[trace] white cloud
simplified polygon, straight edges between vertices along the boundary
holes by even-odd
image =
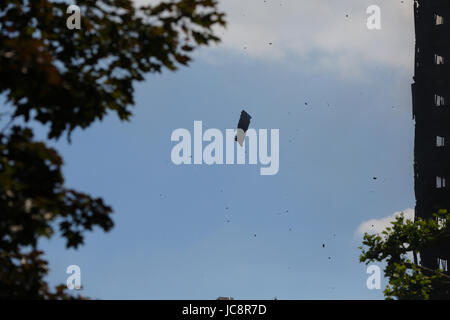
[[[300,62],[306,62],[309,66],[326,69],[334,69],[344,73],[356,74],[366,65],[395,67],[405,70],[413,70],[414,32],[412,0],[399,1],[385,0],[313,0],[244,0],[221,0],[220,5],[227,14],[228,27],[222,34],[222,42],[220,48],[230,51],[243,53],[255,58],[274,60],[288,59]],[[366,8],[375,3],[381,7],[382,30],[368,30],[366,26],[367,18]]]
[[[377,219],[373,219],[364,222],[360,224],[357,230],[357,234],[362,235],[365,233],[373,234],[382,232],[385,228],[390,226],[397,216],[398,216],[403,212],[405,218],[410,220],[414,220],[414,209],[409,208],[400,212],[396,212],[389,216],[383,218]]]
[[[270,61],[288,61],[295,64],[328,71],[336,71],[347,77],[358,76],[366,66],[392,67],[403,71],[412,72],[414,56],[413,0],[396,1],[388,0],[246,0],[219,0],[219,6],[227,15],[228,28],[217,30],[223,42],[214,49],[210,48],[199,53],[198,57],[214,63],[214,59],[219,61],[233,54],[244,54],[252,58]],[[368,30],[366,24],[368,15],[366,11],[369,6],[375,4],[381,8],[381,30]],[[159,2],[161,0],[133,0],[138,4]]]

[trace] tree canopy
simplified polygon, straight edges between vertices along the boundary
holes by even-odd
[[[77,4],[81,10],[81,30],[69,30],[66,25],[68,2],[43,0],[2,0],[0,4],[0,93],[5,99],[7,105],[0,108],[0,122],[7,122],[0,134],[0,298],[30,298],[37,299],[72,298],[61,285],[52,291],[44,279],[49,267],[37,247],[39,237],[50,237],[58,231],[65,240],[67,248],[78,248],[83,242],[83,234],[96,226],[108,232],[114,225],[110,216],[113,211],[103,200],[65,187],[62,171],[63,159],[55,149],[47,147],[44,141],[36,141],[29,123],[39,123],[48,128],[48,139],[58,139],[65,134],[69,137],[76,128],[84,129],[113,112],[122,120],[128,120],[132,113],[134,81],[143,81],[146,73],[158,73],[164,70],[174,71],[180,66],[189,64],[194,49],[220,41],[213,30],[217,26],[225,26],[224,14],[219,11],[215,0],[173,0],[136,8],[131,0],[78,0]]]
[[[383,292],[387,299],[450,299],[450,276],[441,269],[431,269],[418,263],[417,255],[429,248],[436,248],[442,245],[448,244],[450,237],[450,214],[445,210],[441,210],[431,219],[426,220],[419,218],[414,221],[404,218],[403,214],[399,216],[380,234],[365,234],[361,251],[360,262],[370,263],[375,262],[383,262],[387,264],[384,271],[385,277],[389,279],[389,283]]]

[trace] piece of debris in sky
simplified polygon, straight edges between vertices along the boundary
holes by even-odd
[[[248,129],[250,123],[250,119],[253,118],[244,110],[242,110],[238,124],[237,131],[235,138],[235,142],[236,140],[240,145],[242,148],[245,138],[246,132]]]

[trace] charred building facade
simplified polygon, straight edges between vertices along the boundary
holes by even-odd
[[[415,175],[416,217],[427,219],[439,210],[444,209],[450,210],[450,0],[416,0],[414,6],[415,31],[416,37],[414,83],[412,84],[413,104],[413,116],[415,120],[415,154],[414,167]],[[430,248],[420,253],[421,264],[433,269],[442,268],[448,272],[447,262],[450,258],[450,245],[442,245]]]

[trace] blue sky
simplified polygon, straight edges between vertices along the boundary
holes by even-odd
[[[370,31],[365,28],[366,7],[364,1],[343,1],[340,8],[332,1],[271,1],[272,12],[255,0],[245,6],[231,0],[222,6],[229,16],[229,28],[223,32],[224,42],[216,47],[201,49],[190,66],[173,73],[149,75],[145,81],[136,85],[136,104],[132,121],[122,124],[112,115],[84,131],[75,131],[70,145],[63,141],[54,144],[64,157],[67,186],[101,197],[114,208],[115,228],[107,234],[98,230],[86,235],[85,245],[78,250],[65,250],[63,241],[57,238],[40,241],[50,262],[49,280],[52,284],[65,283],[67,266],[74,264],[81,266],[83,289],[80,294],[99,299],[214,299],[221,295],[241,299],[382,299],[382,290],[367,290],[366,285],[366,267],[359,263],[360,225],[365,221],[384,218],[396,212],[414,207],[413,180],[413,122],[411,116],[410,84],[412,80],[413,29],[411,0],[401,5],[379,0],[385,23],[381,31]],[[243,108],[252,115],[251,128],[280,129],[280,170],[276,176],[260,176],[258,166],[247,165],[177,166],[171,162],[170,153],[174,144],[170,139],[173,129],[185,128],[193,132],[193,120],[203,120],[203,128],[233,129]],[[310,15],[308,10],[316,10],[318,16],[311,21],[323,20],[315,29],[297,16]],[[297,42],[294,30],[299,30]]]

